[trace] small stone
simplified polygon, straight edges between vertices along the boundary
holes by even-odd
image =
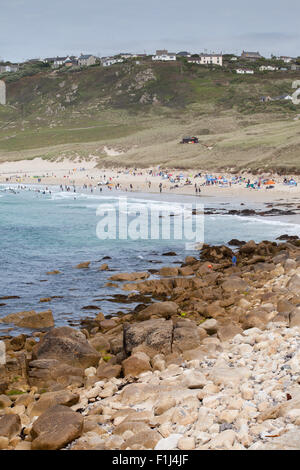
[[[195,449],[195,439],[192,437],[183,437],[179,439],[177,445],[178,449],[183,450],[191,450]]]
[[[11,406],[12,405],[12,401],[5,395],[0,395],[0,409],[7,408]]]
[[[169,437],[159,440],[155,447],[155,450],[173,450],[177,448],[177,446],[179,439],[183,436],[180,434],[171,434]]]
[[[157,404],[154,407],[154,414],[156,415],[160,415],[164,413],[168,410],[176,406],[176,401],[174,398],[170,397],[166,397],[164,398],[159,400]]]
[[[0,436],[6,437],[10,439],[21,431],[21,421],[19,416],[14,414],[6,414],[0,418]]]

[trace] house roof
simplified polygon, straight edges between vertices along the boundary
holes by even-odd
[[[169,55],[168,50],[156,50],[156,55],[168,55],[168,53]]]
[[[212,53],[214,54],[202,53],[198,55],[200,55],[200,57],[218,57],[222,56],[221,52],[220,54]]]
[[[243,51],[242,55],[244,56],[251,57],[261,57],[260,53],[258,51],[256,52]]]
[[[81,55],[79,58],[79,60],[86,60],[90,58],[90,57],[94,57],[91,55]]]

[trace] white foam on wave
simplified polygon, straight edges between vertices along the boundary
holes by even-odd
[[[236,220],[237,219],[245,223],[245,225],[249,224],[253,225],[254,224],[258,225],[259,224],[265,224],[271,226],[281,227],[281,228],[285,227],[286,230],[290,230],[294,232],[300,232],[300,223],[287,222],[280,220],[271,220],[268,218],[260,217],[243,216],[226,214],[216,214],[213,216],[207,215],[211,220],[215,220],[225,218]]]

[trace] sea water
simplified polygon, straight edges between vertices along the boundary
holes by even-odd
[[[51,193],[39,191],[34,186],[21,190],[16,185],[13,191],[2,184],[0,191],[0,296],[18,296],[18,299],[0,300],[0,318],[8,314],[26,310],[42,311],[50,308],[54,316],[56,326],[67,325],[78,325],[83,318],[96,316],[98,310],[88,311],[81,308],[90,305],[98,306],[105,315],[113,314],[119,311],[128,312],[134,308],[134,304],[122,304],[113,301],[113,294],[127,294],[120,288],[105,287],[109,277],[118,272],[146,271],[150,269],[159,269],[164,265],[178,266],[187,255],[199,256],[199,252],[191,250],[187,251],[185,243],[180,240],[151,239],[143,240],[118,239],[114,240],[102,240],[97,237],[96,232],[98,220],[97,209],[103,205],[111,204],[116,206],[120,197],[127,200],[129,208],[136,203],[143,205],[155,204],[161,207],[169,207],[180,212],[181,203],[203,203],[207,207],[219,207],[224,201],[168,194],[159,195],[131,193],[95,189],[93,194],[86,192],[63,192],[58,188],[52,188]],[[223,244],[234,238],[242,240],[274,240],[282,234],[300,235],[300,226],[289,221],[258,217],[244,217],[225,215],[204,215],[204,242],[211,244]],[[73,269],[77,264],[86,261],[91,261],[89,269]],[[107,263],[111,271],[98,271],[102,263]],[[40,303],[40,298],[57,297],[48,303]],[[5,334],[8,325],[0,324],[0,333]],[[46,275],[51,270],[59,270],[62,274],[54,275]],[[230,201],[230,208],[237,208],[241,203]],[[176,252],[176,256],[163,256],[168,251]],[[15,328],[8,334],[17,334],[22,330]],[[109,255],[110,259],[102,259]]]

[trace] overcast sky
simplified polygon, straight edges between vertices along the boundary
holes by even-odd
[[[269,56],[273,54],[300,56],[300,0],[294,0],[115,0],[0,0],[0,59],[19,61],[26,59],[70,54],[91,53],[102,56],[123,52],[153,53],[157,49],[166,48],[173,53],[184,49],[193,52],[229,52],[240,53],[243,49],[253,51],[259,50],[263,55]]]

